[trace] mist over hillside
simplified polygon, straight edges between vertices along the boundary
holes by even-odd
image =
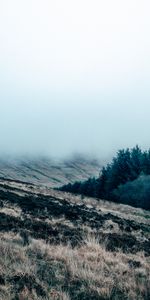
[[[65,159],[52,159],[48,157],[40,157],[32,158],[34,157],[7,158],[0,158],[0,176],[5,178],[15,180],[19,180],[25,182],[48,186],[51,187],[58,187],[69,182],[73,182],[77,180],[81,180],[81,181],[85,180],[91,176],[98,176],[101,167],[101,163],[97,159],[87,158],[80,155],[76,155],[71,158]]]

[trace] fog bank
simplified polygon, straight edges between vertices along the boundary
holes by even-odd
[[[72,2],[68,0],[62,1],[50,1],[28,0],[24,2],[7,0],[2,0],[0,4],[0,37],[1,41],[0,56],[0,139],[0,155],[46,155],[58,157],[65,157],[74,153],[78,153],[101,157],[110,157],[118,148],[131,147],[137,144],[144,148],[149,148],[150,108],[150,90],[149,86],[150,74],[150,22],[149,13],[150,5],[149,1],[128,0],[124,2],[118,0],[112,1],[78,1]]]

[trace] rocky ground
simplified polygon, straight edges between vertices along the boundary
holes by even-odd
[[[91,199],[60,192],[47,187],[12,180],[0,179],[0,239],[1,237],[0,250],[1,255],[0,262],[0,299],[20,299],[18,300],[27,299],[81,299],[85,300],[92,299],[150,299],[150,283],[149,279],[150,273],[150,213],[141,209],[134,208],[127,206],[114,204],[106,201],[99,201]]]

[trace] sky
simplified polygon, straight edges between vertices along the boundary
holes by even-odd
[[[150,0],[75,0],[28,0],[24,1],[16,0],[0,0],[0,135],[1,139],[0,148],[0,154],[25,155],[23,154],[36,155],[66,156],[72,153],[80,153],[107,157],[121,148],[132,147],[137,144],[146,149],[150,147],[149,129],[150,125],[150,21],[149,13],[150,9]]]

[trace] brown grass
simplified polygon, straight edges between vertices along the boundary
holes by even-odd
[[[135,242],[142,243],[149,241],[149,223],[150,213],[140,209],[133,208],[128,206],[115,204],[107,201],[91,199],[60,192],[46,188],[30,187],[21,184],[14,183],[9,185],[22,190],[17,191],[13,190],[14,195],[18,193],[23,197],[26,193],[38,195],[38,194],[49,195],[51,200],[62,204],[61,200],[66,200],[72,211],[73,205],[80,207],[83,203],[85,207],[80,216],[80,210],[78,218],[71,219],[65,215],[66,209],[66,205],[62,214],[58,215],[52,214],[50,209],[42,210],[42,202],[38,212],[24,211],[19,206],[19,201],[15,204],[10,201],[6,201],[2,200],[0,211],[5,224],[1,224],[0,239],[0,300],[107,300],[150,300],[150,257],[148,257],[148,251],[143,252],[131,251],[135,247],[130,247],[130,237],[136,238]],[[116,248],[110,247],[113,234],[117,237],[117,242],[120,237],[128,237],[129,247],[124,249],[118,246]],[[109,218],[104,218],[104,222],[94,228],[92,225],[95,211],[102,216],[109,214]],[[128,231],[126,227],[120,227],[120,222],[129,223],[124,221],[130,219],[136,222],[134,225],[138,225],[138,229],[127,226],[132,230]],[[41,231],[43,240],[36,235],[36,231],[40,231],[41,227],[44,222],[49,229],[48,234],[43,237],[45,232]],[[81,229],[81,238],[78,243],[71,246],[72,233],[76,236]],[[92,212],[90,222],[84,221],[86,211]],[[22,228],[14,227],[18,219],[22,221]],[[58,230],[51,243],[49,239],[56,228]],[[115,221],[114,215],[119,216],[119,221]],[[61,243],[57,236],[62,235]],[[68,239],[63,242],[68,233]],[[24,240],[28,234],[27,243]],[[33,227],[38,222],[38,227]],[[4,218],[5,214],[9,218]],[[110,240],[105,239],[105,235]],[[146,224],[145,228],[142,224]]]
[[[84,243],[79,247],[73,248],[69,246],[47,244],[42,240],[36,240],[32,239],[29,245],[25,247],[16,242],[21,239],[18,235],[14,238],[16,243],[10,242],[11,235],[7,235],[6,241],[1,241],[0,248],[1,257],[0,258],[0,278],[4,278],[4,284],[0,285],[0,299],[10,300],[11,299],[35,299],[60,299],[64,300],[75,299],[128,299],[132,300],[139,299],[148,299],[150,292],[150,268],[149,259],[144,256],[142,252],[135,255],[129,254],[124,254],[120,252],[112,252],[106,251],[105,246],[100,244],[98,240],[93,236],[85,237]],[[24,280],[23,284],[16,281],[12,279],[18,277]],[[24,278],[28,278],[33,282],[31,286]]]

